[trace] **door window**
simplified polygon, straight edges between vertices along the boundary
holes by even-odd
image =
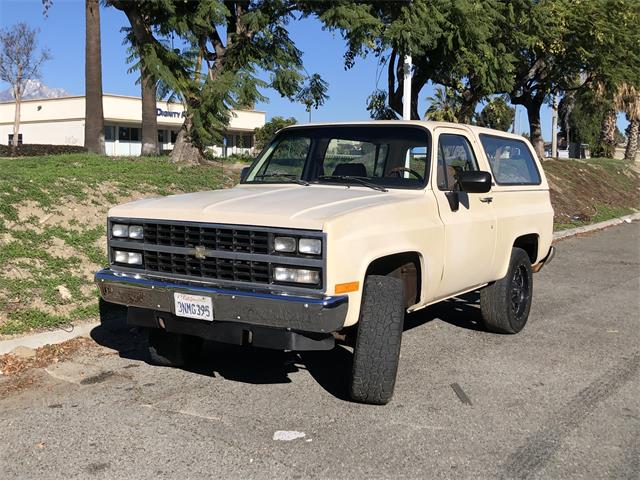
[[[471,146],[468,140],[464,136],[452,134],[441,134],[439,140],[437,155],[438,166],[437,173],[437,182],[439,190],[453,190],[456,184],[458,173],[465,171],[474,171],[478,170],[476,159]]]
[[[490,164],[493,175],[496,181],[500,185],[540,185],[541,179],[535,161],[530,150],[524,141],[511,138],[505,138],[482,134],[480,139]]]

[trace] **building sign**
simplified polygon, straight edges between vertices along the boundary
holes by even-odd
[[[175,111],[170,111],[162,110],[161,108],[157,108],[157,116],[160,117],[180,118],[184,118],[186,116],[186,112],[184,111],[179,112]]]

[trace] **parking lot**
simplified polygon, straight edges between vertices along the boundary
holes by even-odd
[[[516,337],[487,333],[478,326],[477,294],[435,305],[406,318],[396,395],[390,404],[382,407],[350,403],[345,392],[352,353],[341,345],[330,352],[298,354],[211,346],[195,372],[156,367],[144,363],[144,341],[134,330],[97,328],[91,333],[98,346],[66,362],[29,372],[25,384],[0,398],[0,478],[499,478],[640,478],[640,224],[634,223],[559,242],[556,259],[535,276],[534,302],[528,327]]]

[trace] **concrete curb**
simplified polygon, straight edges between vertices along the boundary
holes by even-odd
[[[77,337],[84,336],[88,336],[91,330],[99,325],[99,322],[94,322],[90,323],[83,323],[72,326],[70,330],[61,330],[49,331],[12,339],[0,341],[0,355],[8,353],[18,346],[22,346],[34,349],[41,347],[48,344],[58,344]]]
[[[49,344],[57,344],[81,336],[88,336],[90,331],[94,328],[100,325],[100,322],[94,322],[74,326],[70,331],[60,330],[50,331],[2,341],[0,341],[0,355],[8,353],[18,346],[23,346],[34,349]],[[553,233],[555,241],[581,234],[603,229],[612,226],[630,222],[640,220],[640,212],[639,212],[614,219],[593,224]]]
[[[632,214],[601,222],[570,229],[560,231],[554,233],[554,240],[560,240],[577,235],[591,232],[613,226],[640,220],[640,211]]]

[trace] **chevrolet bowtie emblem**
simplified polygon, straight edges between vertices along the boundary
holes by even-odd
[[[199,259],[205,259],[206,257],[205,251],[205,247],[203,246],[196,246],[195,249],[195,257]]]

